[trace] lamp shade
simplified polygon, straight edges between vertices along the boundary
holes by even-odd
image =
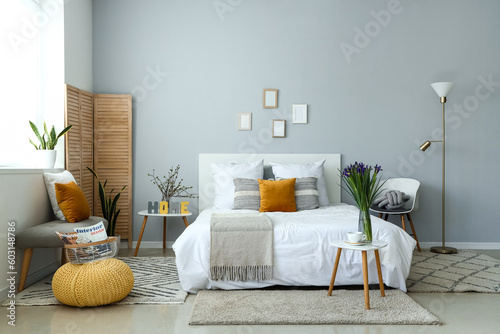
[[[453,82],[439,82],[435,83],[432,83],[431,86],[435,91],[439,97],[446,97],[451,90],[453,88],[454,84]]]

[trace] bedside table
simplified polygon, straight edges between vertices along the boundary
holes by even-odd
[[[148,218],[149,217],[163,217],[163,249],[167,248],[166,247],[166,229],[167,217],[182,217],[183,220],[186,227],[190,226],[189,225],[186,217],[192,215],[192,213],[183,214],[181,213],[169,213],[165,214],[155,213],[148,213],[148,210],[143,210],[137,213],[140,215],[145,217],[144,218],[139,238],[135,250],[134,257],[136,257],[139,249],[142,238]]]
[[[328,296],[331,296],[336,275],[342,249],[357,251],[362,251],[363,278],[364,284],[365,305],[365,309],[370,310],[369,293],[368,278],[368,274],[367,251],[374,251],[375,255],[376,262],[381,296],[385,298],[385,293],[381,269],[379,254],[378,249],[385,247],[389,244],[384,241],[373,240],[372,243],[368,243],[361,245],[356,245],[350,244],[342,240],[332,241],[330,244],[333,246],[338,248],[335,262],[330,285],[328,293]]]

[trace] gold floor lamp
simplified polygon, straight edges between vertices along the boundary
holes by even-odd
[[[446,97],[453,87],[455,83],[451,82],[439,82],[435,83],[430,84],[440,98],[440,102],[442,103],[442,140],[428,140],[420,146],[420,150],[424,151],[431,146],[431,142],[442,142],[443,146],[442,153],[442,246],[431,247],[431,252],[446,254],[453,254],[457,253],[457,249],[452,247],[446,247],[445,244],[445,137],[445,109]]]

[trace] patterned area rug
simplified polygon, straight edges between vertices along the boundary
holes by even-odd
[[[187,293],[181,289],[174,257],[121,257],[120,259],[129,265],[134,275],[134,285],[133,289],[128,296],[113,304],[169,304],[184,303]],[[27,288],[16,296],[16,306],[47,305],[62,305],[54,296],[52,290],[51,277],[49,277]]]
[[[500,261],[486,255],[477,252],[464,250],[459,250],[458,254],[441,254],[433,253],[427,250],[422,250],[422,252],[414,252],[409,276],[406,283],[408,292],[475,292],[500,293]]]

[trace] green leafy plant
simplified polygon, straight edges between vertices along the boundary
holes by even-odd
[[[57,145],[58,139],[68,132],[72,127],[74,125],[70,125],[63,129],[57,136],[54,127],[53,125],[50,131],[50,133],[44,121],[44,132],[41,136],[37,126],[33,122],[29,121],[31,127],[36,136],[40,143],[41,144],[37,145],[30,139],[29,140],[32,145],[38,150],[54,150],[55,146]],[[44,137],[47,136],[47,138]]]
[[[341,172],[341,178],[344,184],[340,186],[352,196],[360,210],[360,223],[366,236],[367,241],[372,242],[372,236],[371,221],[369,213],[369,208],[375,199],[382,191],[382,187],[385,182],[378,179],[378,175],[382,170],[381,166],[375,165],[375,167],[356,162],[344,168]]]
[[[350,194],[356,202],[360,210],[364,210],[367,211],[377,196],[381,193],[384,182],[380,183],[380,179],[377,179],[378,174],[382,171],[381,167],[377,165],[374,167],[356,162],[346,167],[345,167],[341,173],[341,177],[345,185],[341,187]]]
[[[169,169],[168,176],[163,176],[163,181],[157,175],[156,177],[154,168],[152,174],[146,174],[152,178],[150,181],[157,186],[160,191],[162,195],[162,201],[170,201],[171,197],[176,197],[195,198],[199,196],[187,192],[194,187],[190,186],[184,186],[180,183],[182,183],[183,179],[178,180],[178,175],[180,168],[180,164],[174,169],[173,167]]]
[[[121,210],[116,211],[117,207],[116,206],[121,194],[126,187],[126,184],[119,192],[113,196],[114,187],[110,192],[109,195],[106,195],[106,190],[107,180],[102,184],[96,172],[91,169],[92,168],[86,167],[93,175],[98,181],[100,202],[101,202],[101,208],[103,217],[108,221],[108,225],[107,232],[108,236],[113,236],[115,233],[116,222],[119,214]]]

